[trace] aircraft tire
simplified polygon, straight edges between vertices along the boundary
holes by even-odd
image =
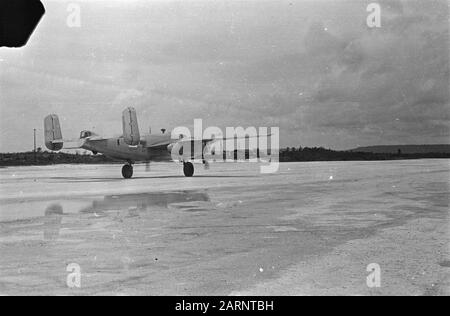
[[[133,168],[132,166],[127,164],[122,167],[122,176],[126,179],[130,179],[133,175]]]
[[[192,163],[190,162],[186,162],[185,164],[184,162],[183,171],[185,176],[188,177],[192,177],[194,173],[194,167]]]

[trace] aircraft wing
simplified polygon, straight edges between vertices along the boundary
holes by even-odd
[[[223,138],[219,137],[215,138],[206,138],[200,139],[188,138],[174,139],[163,137],[160,139],[155,139],[151,140],[141,139],[141,143],[144,147],[149,148],[163,148],[173,144],[176,144],[180,146],[191,144],[191,146],[196,143],[200,143],[203,147],[218,141],[225,141],[237,139],[245,139],[263,137],[269,137],[270,135],[264,135],[248,137],[243,137]]]
[[[179,140],[174,140],[173,142],[186,144],[189,143],[202,142],[204,146],[209,145],[207,144],[213,143],[219,141],[241,140],[243,139],[260,138],[269,137],[272,135],[270,134],[266,135],[262,135],[243,137],[225,137],[205,138],[200,139],[188,138],[183,138]]]
[[[198,139],[188,138],[184,138],[177,140],[173,140],[173,142],[166,147],[169,151],[180,157],[180,159],[203,159],[203,150],[208,146],[216,142],[221,141],[226,141],[238,139],[245,139],[263,137],[269,137],[270,135],[264,135],[247,137],[215,138],[208,138]],[[200,149],[200,151],[196,150],[195,146]]]

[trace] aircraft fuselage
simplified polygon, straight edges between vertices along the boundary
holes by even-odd
[[[116,138],[112,138],[101,140],[92,141],[86,140],[85,141],[81,148],[97,153],[101,153],[109,157],[116,159],[134,162],[145,161],[171,161],[171,155],[166,146],[164,146],[153,148],[144,147],[143,145],[131,146],[127,145],[122,137],[118,137]],[[151,138],[151,134],[148,138]],[[158,137],[159,140],[162,137]]]

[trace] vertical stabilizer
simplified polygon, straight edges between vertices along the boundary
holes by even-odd
[[[129,107],[123,111],[122,115],[123,135],[125,143],[129,145],[135,146],[139,144],[140,142],[140,136],[137,119],[136,111],[133,107]]]
[[[63,147],[63,143],[61,129],[58,116],[54,114],[46,116],[44,120],[45,143],[46,147],[50,150],[55,151],[60,151]]]

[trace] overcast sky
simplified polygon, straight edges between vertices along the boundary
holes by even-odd
[[[202,118],[207,126],[280,126],[282,146],[322,146],[337,149],[348,149],[363,145],[394,144],[450,143],[449,68],[449,6],[447,0],[389,0],[377,1],[382,7],[381,28],[370,29],[366,23],[368,0],[260,1],[71,1],[81,5],[81,28],[67,27],[68,2],[43,0],[47,12],[26,47],[19,49],[0,48],[0,152],[32,149],[32,130],[37,127],[39,146],[43,143],[43,117],[50,113],[59,113],[65,139],[77,137],[81,129],[89,129],[108,136],[121,134],[121,111],[127,106],[135,106],[138,112],[141,130],[191,126],[194,118]]]

